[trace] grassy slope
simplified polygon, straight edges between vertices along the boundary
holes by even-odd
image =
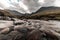
[[[37,10],[39,11],[35,13],[30,16],[29,18],[35,18],[46,17],[44,18],[48,17],[52,17],[50,16],[54,17],[53,16],[60,19],[60,8],[56,7],[47,7],[45,8],[46,7],[42,8],[39,10]]]

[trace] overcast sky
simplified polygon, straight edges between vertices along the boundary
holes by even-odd
[[[60,0],[56,0],[54,4],[54,6],[60,7]]]
[[[0,9],[12,9],[13,11],[13,9],[18,11],[22,13],[29,13],[37,11],[38,9],[42,7],[46,7],[53,6],[60,7],[60,0],[37,0],[39,1],[35,0],[0,0]]]

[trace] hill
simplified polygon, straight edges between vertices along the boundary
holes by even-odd
[[[37,19],[41,19],[50,18],[56,19],[60,19],[60,7],[43,7],[40,9],[35,13],[31,14],[29,18]]]

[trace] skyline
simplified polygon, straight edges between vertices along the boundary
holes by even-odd
[[[36,12],[39,8],[43,7],[47,7],[51,6],[60,7],[60,0],[37,0],[39,1],[33,0],[0,0],[0,9],[4,10],[5,9],[15,10],[20,12],[23,13],[29,13]],[[32,7],[32,5],[33,5],[33,6]]]

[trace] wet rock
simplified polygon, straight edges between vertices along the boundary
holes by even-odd
[[[30,30],[28,28],[25,27],[14,29],[22,33],[26,33]]]
[[[7,34],[9,32],[9,28],[6,28],[2,30],[1,29],[0,34]]]
[[[5,35],[4,34],[0,34],[0,40],[2,40],[2,39]]]
[[[16,20],[14,23],[14,25],[21,25],[25,23],[27,21],[20,20]]]
[[[13,31],[8,34],[4,36],[2,36],[4,37],[0,39],[5,40],[15,40],[17,36],[18,38],[18,35],[20,39],[22,36],[22,34],[16,31]]]
[[[12,31],[14,31],[14,26],[10,26],[12,27],[5,28],[0,31],[0,34],[7,34],[11,32]]]
[[[27,40],[41,40],[43,34],[38,30],[32,30],[32,31],[28,33],[27,38]]]
[[[14,25],[20,25],[25,23],[21,23],[17,22],[19,23],[14,23]]]

